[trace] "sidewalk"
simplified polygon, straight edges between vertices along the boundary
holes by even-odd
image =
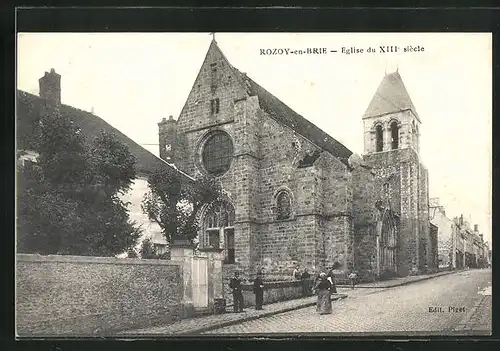
[[[478,297],[473,306],[454,329],[455,331],[471,335],[491,335],[492,331],[492,305],[491,286],[489,286],[484,293],[479,293],[483,296]]]
[[[441,276],[454,273],[462,272],[464,270],[456,270],[454,271],[448,271],[440,272],[432,274],[425,275],[411,276],[396,278],[390,280],[373,282],[374,283],[363,283],[355,285],[355,288],[388,288],[406,285],[414,282],[421,281]],[[337,287],[350,288],[350,285],[337,285]]]
[[[263,306],[263,310],[256,310],[253,308],[246,308],[245,312],[239,313],[230,312],[223,314],[205,316],[185,319],[169,325],[164,326],[147,328],[135,330],[131,330],[118,333],[119,336],[155,335],[176,334],[199,334],[203,332],[227,326],[268,316],[315,305],[317,300],[316,296],[309,297],[274,303]],[[335,301],[340,299],[347,298],[347,294],[332,294],[332,300]]]
[[[169,325],[124,331],[117,334],[121,337],[132,336],[156,336],[172,334],[181,335],[186,335],[199,334],[208,331],[232,325],[273,315],[285,312],[316,305],[316,296],[309,297],[274,303],[263,306],[263,310],[256,310],[252,308],[246,308],[244,313],[235,313],[229,312],[224,314],[203,316],[188,319],[184,319]],[[447,274],[456,273],[462,271],[447,271],[428,275],[399,278],[386,281],[356,285],[355,289],[351,291],[350,286],[338,285],[337,287],[346,293],[332,294],[332,300],[336,301],[350,296],[354,298],[360,294],[368,293],[370,292],[367,288],[381,289],[395,287],[429,279]],[[365,288],[360,290],[357,288]]]

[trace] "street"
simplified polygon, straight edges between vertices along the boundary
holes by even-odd
[[[379,289],[338,289],[349,294],[347,299],[338,301],[333,304],[333,313],[329,315],[318,315],[313,307],[308,307],[205,332],[211,335],[241,333],[245,334],[252,333],[266,334],[279,333],[397,333],[402,332],[439,335],[473,334],[491,335],[491,281],[492,277],[491,269],[477,269],[443,276],[398,287]]]

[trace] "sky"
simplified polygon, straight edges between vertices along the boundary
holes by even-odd
[[[490,33],[215,33],[216,41],[230,63],[269,91],[293,109],[356,153],[363,154],[363,127],[361,118],[385,73],[398,70],[421,119],[420,157],[429,172],[430,197],[438,197],[450,218],[462,214],[472,224],[476,224],[491,244],[492,46]],[[158,121],[170,115],[178,118],[213,38],[207,33],[18,33],[17,88],[38,95],[38,79],[53,67],[61,76],[62,103],[94,113],[158,156]],[[303,55],[261,55],[261,49],[286,49],[327,48],[327,54]],[[380,52],[379,46],[398,46],[398,52]],[[345,54],[341,48],[358,50],[363,49],[363,53]],[[410,46],[421,50],[416,52],[402,52]],[[372,53],[366,52],[369,47],[376,50]]]

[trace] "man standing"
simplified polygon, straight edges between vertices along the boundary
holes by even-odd
[[[229,285],[232,290],[234,311],[235,313],[239,312],[243,312],[243,298],[241,285],[241,281],[239,277],[239,272],[235,270],[233,278],[231,278],[230,283]]]
[[[310,284],[311,286],[310,279],[310,275],[307,268],[305,268],[303,272],[301,277],[302,281],[302,288],[303,296],[305,297],[310,295]]]
[[[357,273],[354,271],[353,271],[349,274],[348,278],[349,277],[351,284],[351,289],[354,289],[357,277]]]
[[[263,298],[263,290],[264,286],[262,278],[262,272],[259,271],[255,280],[254,279],[253,291],[255,295],[255,309],[258,310],[262,310]]]

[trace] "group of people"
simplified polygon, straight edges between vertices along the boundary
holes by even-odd
[[[305,298],[305,296],[310,296],[312,291],[311,286],[311,282],[310,278],[311,276],[306,267],[302,273],[301,273],[298,266],[296,266],[293,272],[293,278],[297,280],[301,280],[302,286],[302,294]]]
[[[239,277],[239,272],[235,271],[233,276],[230,280],[229,287],[231,288],[233,297],[233,305],[235,313],[244,312],[244,303],[241,285],[242,281]],[[262,272],[259,271],[253,283],[253,290],[256,299],[255,304],[255,310],[262,310],[263,298],[264,285],[262,277]]]
[[[333,268],[329,269],[328,273],[322,272],[318,275],[314,282],[310,279],[311,276],[306,267],[301,274],[298,267],[296,267],[293,272],[293,277],[298,280],[302,280],[302,292],[304,296],[309,296],[312,294],[317,294],[317,304],[316,309],[319,314],[328,314],[332,313],[332,306],[331,293],[337,293],[334,276]],[[242,281],[239,276],[239,272],[235,270],[234,275],[230,280],[229,285],[232,291],[234,311],[235,313],[244,312],[244,304],[242,290]],[[261,271],[259,271],[253,282],[253,291],[255,295],[255,310],[262,310],[264,285]],[[313,289],[311,291],[312,283],[314,283]]]

